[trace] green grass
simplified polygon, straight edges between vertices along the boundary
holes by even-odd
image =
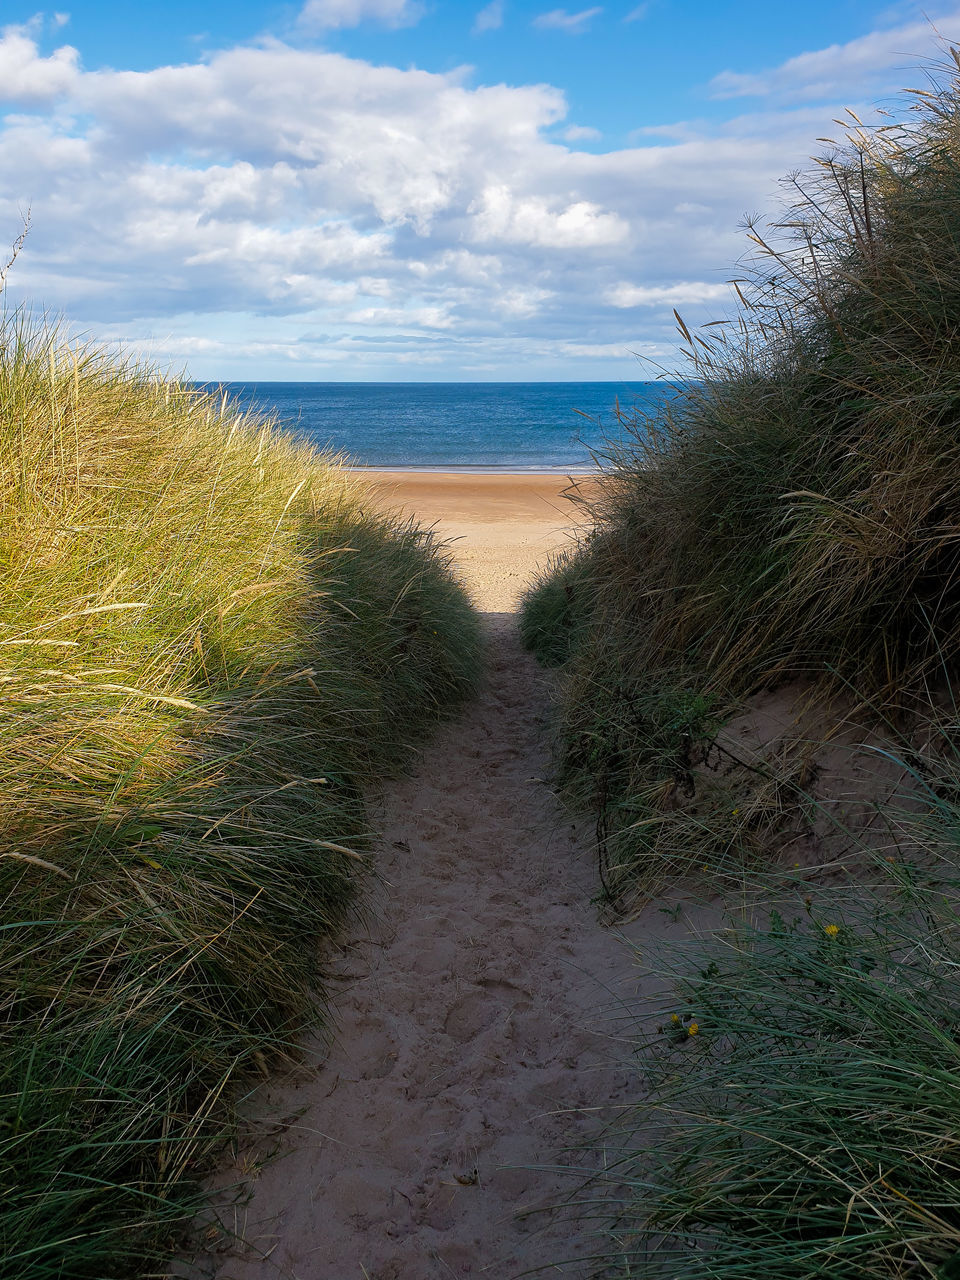
[[[333,463],[223,401],[88,349],[71,350],[55,334],[12,316],[0,331],[0,681],[0,1016],[4,1049],[0,1065],[0,1273],[24,1279],[147,1275],[197,1206],[197,1175],[230,1122],[229,1101],[240,1083],[294,1052],[297,1034],[323,1016],[319,969],[324,940],[356,905],[370,840],[362,793],[403,763],[429,726],[471,691],[480,660],[477,621],[442,552],[429,534],[370,511],[361,488]]]
[[[951,844],[941,876],[932,876],[901,862],[875,888],[819,893],[761,924],[732,923],[711,942],[687,944],[657,960],[673,978],[672,998],[636,1039],[641,1101],[621,1112],[607,1136],[604,1180],[583,1191],[583,1207],[603,1241],[604,1275],[672,1280],[741,1280],[764,1275],[793,1280],[885,1280],[921,1276],[950,1280],[960,1273],[960,1058],[956,974],[960,956],[960,883],[956,876],[957,846]]]
[[[651,757],[659,754],[648,706],[667,688],[729,709],[784,680],[804,681],[897,712],[960,658],[960,338],[960,92],[952,80],[900,126],[854,133],[845,145],[787,186],[795,201],[767,231],[753,227],[756,254],[737,285],[744,303],[738,316],[688,339],[691,385],[652,416],[626,415],[627,443],[612,448],[591,504],[594,526],[578,548],[533,585],[524,605],[523,632],[535,653],[561,667],[560,771],[574,801],[604,809],[611,830],[623,827],[617,809],[673,775],[669,762],[651,775]],[[643,855],[626,851],[625,862],[642,873]]]
[[[579,631],[588,616],[589,580],[585,572],[586,559],[584,555],[561,553],[535,581],[535,585],[525,595],[519,622],[520,638],[525,647],[534,652],[541,663],[548,666],[561,666],[571,657],[581,638]]]
[[[627,415],[628,442],[610,449],[592,505],[594,526],[576,549],[534,583],[524,605],[523,635],[542,660],[558,667],[557,770],[569,800],[596,813],[606,907],[625,913],[673,878],[728,902],[729,930],[646,962],[673,976],[672,1005],[637,1036],[641,1087],[617,1130],[604,1140],[607,1175],[582,1196],[598,1230],[597,1275],[687,1280],[960,1278],[960,1082],[957,919],[960,906],[956,682],[960,649],[960,65],[952,49],[947,74],[895,124],[861,130],[788,184],[789,202],[773,225],[750,227],[755,252],[738,281],[741,305],[736,316],[692,336],[680,321],[693,382],[653,416]],[[914,792],[883,803],[873,828],[846,824],[844,792],[870,800],[870,779],[843,775],[835,743],[855,744],[858,735],[877,746],[878,797],[898,767]],[[744,758],[736,732],[774,694],[796,705],[799,723]],[[773,873],[791,839],[833,870],[804,876],[808,904]],[[844,844],[863,870],[875,856],[883,874],[845,889],[834,859]],[[816,783],[818,760],[833,751],[835,795]]]

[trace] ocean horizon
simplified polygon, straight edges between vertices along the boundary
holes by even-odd
[[[194,384],[202,388],[227,392],[242,408],[262,411],[276,417],[283,428],[316,446],[343,456],[348,466],[388,470],[539,471],[585,471],[625,434],[616,413],[638,408],[649,410],[678,390],[678,382],[462,382],[398,383],[286,382],[253,381]]]

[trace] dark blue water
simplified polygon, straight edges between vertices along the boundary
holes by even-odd
[[[354,465],[385,468],[578,469],[591,466],[591,453],[621,436],[615,408],[650,407],[674,391],[668,384],[654,382],[468,383],[339,383],[248,382],[221,384],[245,408],[255,408],[275,414],[284,425],[317,445],[345,454]]]

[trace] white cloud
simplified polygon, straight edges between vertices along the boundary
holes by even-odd
[[[534,316],[541,310],[542,306],[552,295],[550,291],[535,287],[509,289],[499,294],[497,300],[499,309],[505,314],[518,319],[527,319]]]
[[[730,288],[726,285],[697,282],[684,282],[663,286],[646,286],[620,282],[607,291],[605,299],[610,305],[622,309],[650,306],[667,306],[671,308],[683,305],[692,305],[729,299]]]
[[[567,121],[565,96],[551,85],[473,85],[463,68],[441,74],[372,64],[326,51],[271,42],[225,50],[193,63],[144,71],[85,71],[69,45],[44,56],[24,27],[0,32],[0,82],[15,98],[0,125],[0,245],[20,230],[20,209],[33,205],[33,230],[7,285],[12,295],[64,313],[84,329],[177,365],[188,359],[195,376],[381,377],[421,367],[435,376],[576,376],[575,368],[629,377],[629,350],[669,352],[675,337],[670,308],[680,306],[689,325],[715,316],[728,295],[720,282],[745,247],[736,229],[744,210],[769,207],[776,177],[802,162],[837,111],[835,105],[783,109],[774,104],[722,124],[690,120],[626,148],[590,152],[576,147],[594,133]]]
[[[319,30],[355,27],[365,21],[372,20],[394,27],[413,25],[422,15],[422,6],[414,0],[307,0],[299,14],[298,25],[309,30]]]
[[[627,343],[583,343],[565,342],[560,345],[560,351],[564,356],[578,358],[609,358],[624,360],[633,354],[630,347]]]
[[[401,308],[369,307],[347,313],[345,318],[349,322],[364,326],[385,327],[391,330],[408,328],[445,329],[452,328],[454,321],[446,307]]]
[[[77,82],[79,55],[71,46],[63,46],[46,58],[40,56],[37,44],[28,34],[25,27],[9,26],[0,30],[0,99],[32,105],[58,97],[68,91]]]
[[[629,12],[623,19],[624,24],[642,20],[647,17],[651,7],[651,3],[641,3]]]
[[[779,66],[754,73],[723,72],[711,79],[709,87],[715,99],[725,99],[746,96],[775,96],[792,100],[823,100],[874,91],[878,78],[889,84],[896,68],[900,79],[918,74],[915,68],[922,59],[935,53],[937,37],[934,24],[928,20],[872,32],[848,42],[797,55]],[[960,9],[956,8],[936,18],[936,25],[948,28],[960,24]]]
[[[551,208],[546,200],[533,196],[519,198],[507,185],[493,185],[486,188],[468,212],[474,214],[471,238],[479,241],[564,249],[582,249],[620,245],[629,235],[629,224],[617,214],[606,211],[590,201],[578,201],[561,208]]]
[[[489,31],[499,29],[503,23],[504,4],[502,0],[493,0],[477,13],[472,28],[472,34],[477,35]]]
[[[596,140],[602,137],[601,133],[598,129],[588,126],[570,125],[563,130],[563,136],[567,141],[572,142],[592,140]]]
[[[604,11],[600,5],[574,13],[569,13],[564,9],[556,9],[539,14],[533,19],[532,26],[541,29],[551,29],[563,31],[569,34],[581,34],[586,30],[592,20]]]

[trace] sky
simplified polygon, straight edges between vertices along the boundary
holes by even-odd
[[[960,4],[878,4],[860,0],[811,0],[790,4],[647,0],[552,7],[552,0],[302,0],[289,4],[188,0],[139,5],[103,0],[41,11],[18,0],[0,0],[0,263],[30,214],[28,239],[7,277],[4,302],[62,319],[66,329],[173,372],[204,380],[438,381],[629,380],[681,372],[674,307],[691,327],[731,313],[730,281],[747,246],[741,224],[747,215],[776,212],[781,179],[841,135],[844,110],[904,112],[903,88],[926,84],[924,60],[941,57],[936,39],[960,40]]]

